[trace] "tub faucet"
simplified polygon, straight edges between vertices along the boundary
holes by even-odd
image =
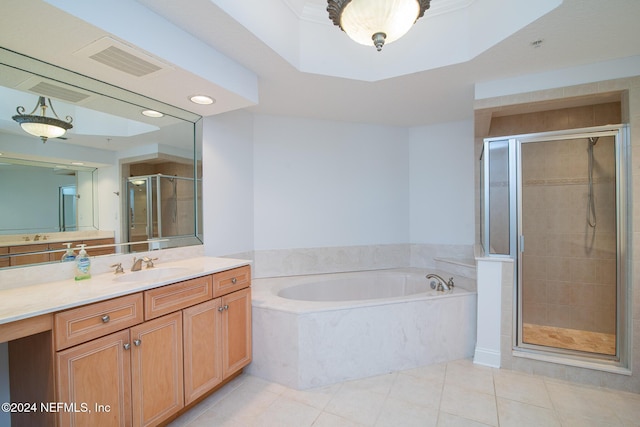
[[[452,277],[446,282],[441,276],[434,274],[429,274],[425,276],[428,279],[437,279],[432,281],[431,281],[430,285],[432,289],[436,289],[438,291],[446,291],[451,290],[454,286],[453,278]]]

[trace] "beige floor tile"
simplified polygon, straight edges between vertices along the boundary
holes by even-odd
[[[640,427],[640,395],[635,395],[628,393],[606,392],[603,397],[608,403],[611,408],[616,415],[623,423],[625,425]]]
[[[439,408],[443,387],[443,381],[439,380],[429,380],[399,373],[389,393],[390,397],[408,402],[412,404],[435,408]]]
[[[321,410],[282,396],[280,396],[277,400],[270,405],[262,412],[253,419],[252,426],[259,427],[307,427],[311,426],[321,413]]]
[[[403,374],[408,375],[428,380],[437,381],[444,381],[447,365],[447,363],[441,363],[439,364],[430,365],[402,371],[400,372]]]
[[[364,389],[359,386],[349,385],[345,383],[326,406],[325,411],[344,418],[354,422],[370,426],[375,423],[381,410],[383,404],[386,398],[386,394],[382,394],[376,391]]]
[[[487,394],[495,394],[492,368],[475,365],[467,359],[463,360],[452,362],[447,365],[445,379],[445,384],[460,387],[465,389]]]
[[[365,390],[385,395],[387,395],[398,374],[397,372],[390,373],[361,379],[348,381],[343,383],[341,388]]]
[[[490,425],[485,424],[475,421],[471,420],[455,415],[440,411],[438,421],[437,427],[486,427]]]
[[[377,427],[437,427],[438,411],[436,407],[428,407],[412,404],[404,400],[396,399],[392,397],[388,397],[383,406],[381,412],[375,425]]]
[[[312,427],[362,427],[363,425],[341,417],[327,412],[323,412],[314,423]]]
[[[604,421],[599,419],[595,419],[584,417],[577,415],[566,415],[560,414],[561,423],[562,427],[627,427],[619,420],[614,420]],[[638,427],[640,424],[636,423],[634,424],[630,424],[631,426]]]
[[[453,385],[445,383],[440,409],[442,411],[468,419],[494,426],[498,426],[498,421],[495,395],[483,393]]]
[[[536,406],[511,400],[505,399],[498,397],[498,414],[500,427],[560,427],[561,424],[553,409]]]
[[[321,410],[325,408],[328,403],[342,386],[342,384],[335,384],[329,386],[305,390],[288,389],[281,395],[284,396]]]
[[[494,370],[494,380],[496,395],[500,397],[524,403],[551,409],[553,408],[548,392],[543,379],[541,377],[504,370]]]
[[[278,394],[267,391],[255,389],[245,383],[239,387],[232,393],[208,409],[204,415],[213,413],[217,417],[232,419],[247,418],[251,418],[259,415],[280,396]]]
[[[555,409],[559,414],[564,425],[565,420],[583,418],[588,420],[605,424],[618,425],[620,422],[613,409],[610,403],[610,392],[585,386],[580,386],[550,381],[546,381],[546,386]]]

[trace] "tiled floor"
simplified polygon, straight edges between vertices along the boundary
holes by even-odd
[[[387,426],[399,427],[458,426],[544,427],[559,426],[585,427],[594,426],[640,426],[640,395],[578,385],[542,377],[474,365],[470,360],[460,360],[447,363],[387,374],[360,380],[349,381],[317,389],[298,391],[245,374],[240,376],[172,423],[171,427],[251,426],[294,427]]]
[[[523,341],[527,343],[553,347],[584,351],[609,355],[616,355],[616,338],[615,334],[610,334],[556,327],[524,323],[523,326]]]

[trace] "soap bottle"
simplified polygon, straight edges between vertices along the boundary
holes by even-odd
[[[76,256],[73,249],[71,247],[72,243],[64,243],[63,245],[67,247],[66,251],[63,255],[61,259],[62,262],[72,261],[75,260]]]
[[[90,267],[91,261],[87,254],[85,248],[86,244],[79,244],[80,250],[75,260],[76,262],[76,266],[75,279],[76,281],[85,279],[89,279],[91,276],[90,271]]]

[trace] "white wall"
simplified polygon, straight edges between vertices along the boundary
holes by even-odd
[[[439,244],[472,245],[475,238],[474,197],[474,163],[473,120],[410,128],[409,133],[410,161],[410,242],[421,244]]]
[[[203,170],[205,253],[216,256],[263,250],[408,243],[446,245],[472,245],[474,241],[474,175],[473,121],[466,121],[411,128],[404,128],[233,112],[204,119]]]
[[[409,154],[406,128],[258,115],[254,117],[254,197],[255,250],[405,243],[409,240]]]
[[[0,170],[0,201],[0,216],[1,220],[0,229],[11,230],[11,234],[17,234],[21,232],[16,230],[24,230],[24,232],[55,232],[59,226],[59,186],[76,185],[76,177],[74,176],[56,174],[50,169],[35,167],[6,166]],[[16,209],[17,205],[21,209]],[[35,223],[39,227],[34,227]]]
[[[210,256],[219,256],[251,251],[253,247],[253,118],[250,114],[242,112],[232,112],[205,118],[203,122],[203,225],[205,253]]]

